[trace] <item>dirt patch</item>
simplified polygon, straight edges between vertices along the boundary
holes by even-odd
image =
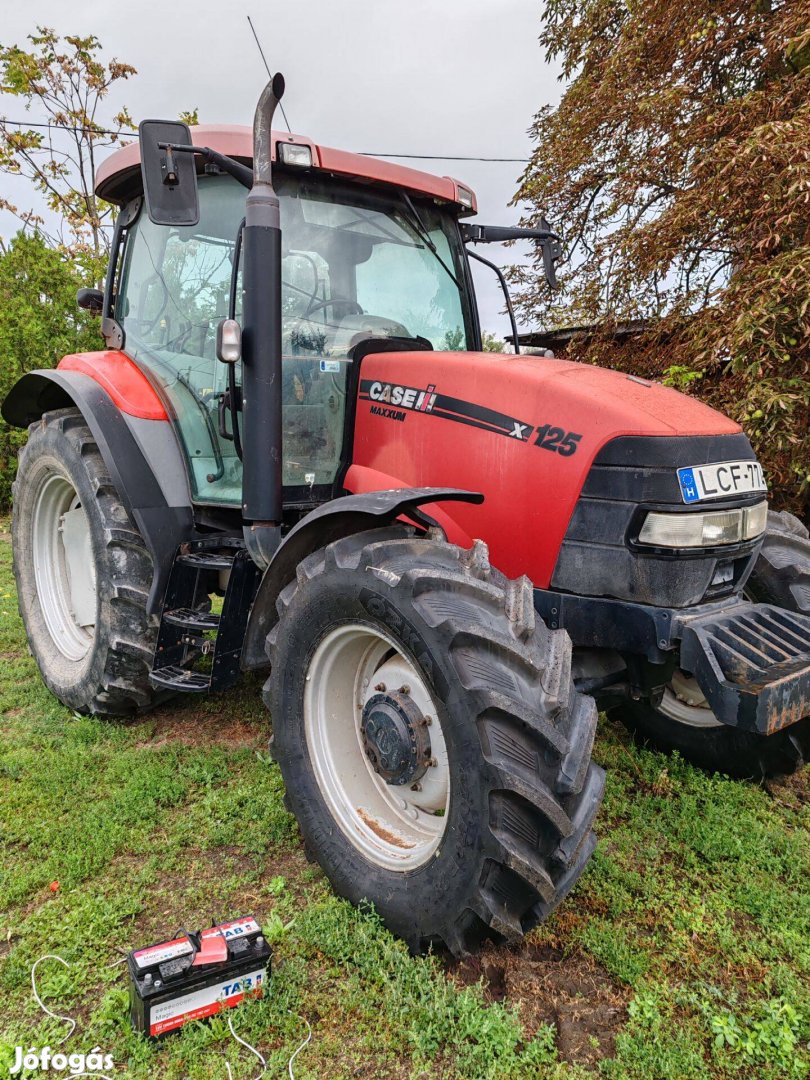
[[[557,1031],[557,1047],[561,1060],[594,1069],[601,1059],[612,1056],[616,1035],[625,1022],[629,992],[617,984],[596,961],[579,952],[567,955],[552,946],[523,943],[514,947],[488,947],[478,955],[454,964],[450,971],[451,978],[462,985],[472,985],[483,978],[489,1000],[507,1002],[517,1008],[526,1032],[533,1036],[543,1024],[554,1024]]]
[[[154,711],[142,725],[146,737],[139,741],[138,746],[154,749],[174,743],[191,746],[204,746],[219,745],[231,747],[246,747],[266,749],[270,732],[269,713],[267,719],[245,718],[233,701],[223,700],[221,707],[213,709],[209,700],[205,712],[196,712],[187,706],[181,707],[169,705]]]
[[[766,791],[777,803],[792,810],[797,810],[810,803],[810,769],[801,769],[797,772],[788,776],[770,779],[764,785]]]

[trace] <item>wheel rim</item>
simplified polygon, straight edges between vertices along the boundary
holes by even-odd
[[[666,688],[658,709],[668,718],[691,727],[702,728],[711,728],[724,726],[716,718],[696,680],[685,672],[679,669],[673,674],[671,682]]]
[[[89,522],[73,484],[62,474],[50,473],[38,491],[34,508],[32,544],[37,595],[46,626],[57,648],[68,660],[79,661],[86,656],[93,642],[96,616],[96,577]]]
[[[450,794],[450,780],[447,750],[436,705],[418,669],[388,636],[365,624],[345,624],[330,631],[315,649],[307,670],[304,697],[304,719],[307,744],[320,791],[341,831],[366,858],[381,867],[405,872],[423,864],[436,852],[446,829]],[[374,768],[363,740],[364,715],[385,690],[395,694],[402,689],[429,724],[430,763],[415,783],[388,784]]]

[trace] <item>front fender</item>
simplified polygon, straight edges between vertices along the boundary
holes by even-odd
[[[422,505],[445,501],[484,502],[483,494],[452,488],[399,488],[340,497],[324,504],[303,518],[285,537],[264,574],[250,612],[242,653],[241,664],[244,670],[266,666],[265,640],[277,618],[276,599],[286,584],[294,578],[298,564],[311,553],[341,538],[388,524],[405,517],[425,529],[439,523],[420,509]]]
[[[105,389],[90,375],[76,371],[35,370],[23,376],[10,391],[2,405],[2,418],[12,426],[25,427],[39,420],[44,413],[66,407],[78,408],[91,431],[119,496],[137,527],[152,557],[153,579],[147,609],[150,613],[158,610],[175,553],[180,544],[194,535],[194,521],[181,454],[168,421],[128,417]]]

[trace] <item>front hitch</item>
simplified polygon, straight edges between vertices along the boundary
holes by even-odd
[[[680,618],[673,629],[680,638],[680,666],[695,677],[715,716],[722,723],[768,736],[810,715],[810,617],[767,604],[756,604],[740,601],[728,608]]]

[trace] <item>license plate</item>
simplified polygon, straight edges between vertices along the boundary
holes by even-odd
[[[761,465],[757,461],[743,460],[692,466],[678,469],[677,473],[683,500],[686,503],[731,497],[740,494],[768,491]]]

